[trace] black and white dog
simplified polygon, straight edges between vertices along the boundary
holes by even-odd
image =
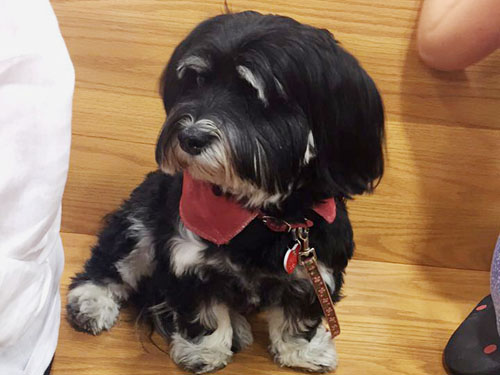
[[[122,304],[133,299],[148,314],[159,332],[169,339],[171,359],[183,368],[198,373],[206,373],[224,367],[235,353],[252,343],[252,332],[244,315],[254,311],[265,311],[269,325],[270,352],[278,364],[318,372],[329,371],[337,366],[337,354],[329,333],[321,323],[323,314],[311,283],[302,267],[286,271],[282,262],[293,241],[291,233],[273,230],[262,217],[269,216],[282,223],[311,222],[310,241],[316,250],[320,271],[336,303],[340,298],[344,270],[353,253],[353,236],[345,201],[355,195],[372,191],[383,172],[384,113],[381,98],[373,81],[354,58],[339,45],[328,31],[301,24],[290,18],[249,12],[216,16],[198,25],[175,50],[161,78],[161,92],[168,117],[158,139],[156,153],[159,170],[150,174],[121,207],[109,216],[83,272],[74,277],[68,296],[68,318],[75,327],[93,334],[110,329],[116,321]],[[317,208],[329,201],[334,204],[325,215]]]

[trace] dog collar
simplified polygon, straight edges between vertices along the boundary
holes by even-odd
[[[223,195],[216,195],[213,190],[213,185],[207,182],[194,179],[188,172],[184,171],[182,191],[179,209],[181,221],[187,228],[199,236],[218,245],[226,244],[238,234],[253,220],[259,217],[269,229],[278,232],[285,232],[297,228],[310,228],[313,224],[312,220],[306,219],[301,223],[288,223],[280,219],[263,215],[258,210],[248,210],[234,200]],[[336,214],[336,207],[334,199],[330,198],[315,206],[313,210],[330,224],[334,221]]]

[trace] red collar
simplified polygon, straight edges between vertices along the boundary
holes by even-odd
[[[312,226],[313,222],[306,219],[304,223],[290,224],[261,215],[258,211],[247,210],[235,201],[223,195],[219,196],[214,194],[212,185],[207,182],[195,180],[185,170],[183,178],[183,184],[179,210],[182,222],[187,228],[199,236],[218,245],[226,244],[246,227],[255,217],[260,217],[269,228],[274,231],[286,231],[291,228]],[[329,223],[334,221],[336,214],[335,200],[331,197],[312,209]]]

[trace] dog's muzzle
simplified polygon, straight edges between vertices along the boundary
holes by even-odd
[[[178,138],[179,144],[182,150],[189,154],[194,156],[198,155],[212,143],[215,138],[211,132],[205,129],[201,129],[195,126],[191,126],[181,130],[178,134]]]

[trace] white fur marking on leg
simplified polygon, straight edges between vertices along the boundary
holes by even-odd
[[[142,277],[152,275],[156,265],[153,239],[149,231],[140,220],[130,216],[129,219],[132,224],[129,228],[129,235],[137,240],[135,247],[128,255],[117,262],[115,266],[124,282],[136,291],[138,282]]]
[[[334,343],[329,332],[325,328],[322,324],[318,325],[316,332],[313,338],[309,341],[294,332],[295,330],[294,326],[300,326],[305,325],[298,322],[292,324],[285,316],[282,308],[277,307],[269,310],[267,314],[271,344],[271,352],[276,360],[281,366],[296,367],[315,372],[324,372],[332,370],[337,367],[337,355]]]
[[[209,307],[212,311],[203,313],[204,316],[209,315],[215,317],[217,328],[209,335],[204,336],[198,341],[189,341],[183,337],[180,333],[175,333],[172,337],[170,355],[173,361],[184,368],[201,374],[219,369],[227,365],[231,358],[232,354],[231,350],[233,330],[232,331],[231,321],[227,307],[221,304],[215,304]]]
[[[99,285],[88,281],[70,290],[68,294],[68,308],[72,322],[80,328],[90,332],[95,335],[99,333],[103,330],[109,330],[114,324],[119,314],[119,302],[122,297],[126,297],[127,293],[123,286],[115,283],[110,283],[106,285]]]

